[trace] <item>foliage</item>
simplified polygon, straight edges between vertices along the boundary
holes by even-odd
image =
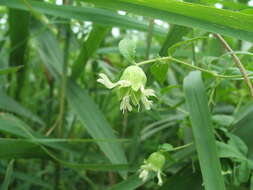
[[[112,190],[159,189],[184,190],[190,188],[198,190],[242,190],[253,189],[253,127],[252,79],[253,49],[253,16],[252,0],[188,0],[184,1],[168,0],[36,0],[0,0],[0,110],[0,190],[10,189],[21,190],[39,189],[60,190],[71,189]]]

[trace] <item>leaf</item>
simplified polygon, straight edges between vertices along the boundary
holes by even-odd
[[[167,56],[168,54],[168,49],[172,46],[180,41],[181,41],[182,37],[186,35],[190,30],[190,28],[182,26],[174,25],[173,25],[170,29],[166,37],[166,39],[162,46],[162,47],[159,53],[160,56]]]
[[[216,144],[218,149],[218,153],[220,158],[227,158],[236,159],[238,161],[244,161],[248,159],[237,149],[237,148],[232,145],[226,144],[222,142],[218,142],[217,140]]]
[[[244,183],[247,182],[250,176],[251,169],[247,161],[242,162],[239,166],[238,171],[238,179],[240,183]]]
[[[15,100],[8,96],[6,94],[1,88],[0,91],[0,108],[4,110],[5,111],[7,111],[18,114],[19,115],[25,117],[42,125],[45,123],[38,117],[38,116],[34,114],[29,110],[24,107]]]
[[[3,138],[5,139],[0,139],[0,157],[1,159],[5,159],[12,158],[10,159],[17,158],[48,158],[48,155],[39,147],[41,146],[35,143],[29,142],[29,140],[17,139],[11,139]]]
[[[4,75],[17,72],[21,67],[22,69],[22,66],[19,66],[15,67],[11,67],[3,69],[0,69],[0,75]]]
[[[168,50],[168,54],[171,55],[173,55],[175,53],[176,49],[183,45],[187,45],[201,39],[205,39],[208,37],[195,37],[197,38],[193,38],[188,40],[181,41],[172,45]]]
[[[155,79],[162,84],[165,82],[167,76],[168,70],[168,63],[158,62],[154,63],[151,67],[151,72]]]
[[[141,21],[137,20],[127,16],[123,16],[111,11],[92,7],[68,6],[58,6],[50,3],[40,2],[30,0],[26,0],[25,2],[18,0],[1,0],[0,5],[6,6],[10,8],[39,12],[44,14],[53,15],[51,16],[61,17],[69,19],[75,19],[83,21],[89,21],[105,26],[116,26],[124,28],[128,28],[135,29],[143,31],[148,31],[148,23]],[[154,29],[154,33],[157,34],[162,35],[166,33],[163,29],[156,26]]]
[[[9,188],[10,183],[12,179],[13,173],[13,168],[14,160],[11,160],[9,163],[6,171],[4,180],[0,189],[3,190],[8,190]]]
[[[122,182],[121,182],[117,184],[112,187],[111,187],[106,190],[133,190],[140,186],[144,183],[138,176],[139,175],[133,175],[131,176],[127,179]]]
[[[172,151],[174,150],[174,148],[171,144],[165,143],[166,144],[162,144],[159,148],[160,149],[163,151],[169,151],[167,152]]]
[[[250,190],[253,190],[253,175],[251,175],[250,182]]]
[[[210,32],[219,33],[223,35],[231,36],[235,38],[248,41],[253,42],[253,15],[245,14],[239,12],[221,9],[216,8],[198,4],[172,0],[165,1],[163,0],[147,0],[143,1],[129,0],[85,0],[100,7],[112,9],[117,10],[117,9],[126,11],[140,15],[154,18],[163,20],[173,24],[181,25],[189,27],[198,28]]]
[[[4,159],[13,158],[39,158],[44,159],[42,158],[50,159],[54,160],[67,167],[72,168],[84,169],[96,171],[114,171],[129,170],[129,166],[125,164],[104,164],[98,163],[100,164],[92,163],[78,163],[65,161],[57,157],[51,152],[46,148],[37,143],[33,142],[30,138],[30,140],[24,139],[11,139],[3,138],[5,139],[0,138],[0,158]]]
[[[88,60],[98,48],[105,37],[108,31],[108,28],[94,25],[92,30],[89,34],[89,36],[87,40],[83,42],[82,47],[77,59],[74,63],[72,67],[72,76],[75,80],[77,78],[83,73],[85,65]]]
[[[234,118],[235,118],[233,123],[235,127],[233,131],[233,133],[241,138],[247,145],[249,149],[249,156],[251,157],[253,154],[253,143],[252,139],[253,129],[252,127],[253,123],[253,106],[252,102],[249,102],[246,106],[242,107],[235,115]]]
[[[11,87],[11,90],[15,96],[17,100],[22,100],[22,93],[25,89],[25,83],[27,75],[27,65],[28,63],[26,59],[26,52],[29,34],[30,13],[25,11],[13,9],[11,9],[10,8],[8,17],[9,25],[11,50],[9,58],[9,66],[14,67],[22,67],[19,71],[15,76],[13,74],[12,78],[13,80],[16,76],[16,86]]]
[[[130,63],[134,63],[135,61],[135,53],[136,45],[135,41],[134,41],[130,39],[124,39],[119,42],[119,49],[120,53],[124,56],[124,58],[130,62]]]
[[[230,139],[229,138],[228,144],[238,149],[242,154],[247,155],[248,153],[248,148],[246,144],[237,136],[232,134],[227,134],[227,135]]]
[[[67,95],[68,101],[72,109],[79,118],[81,122],[91,136],[95,139],[116,139],[116,138],[111,128],[100,111],[97,106],[89,96],[87,92],[83,90],[72,81],[68,81],[67,88]],[[119,143],[105,142],[97,142],[101,149],[113,164],[126,164],[127,161],[122,148]]]
[[[80,88],[77,84],[70,80],[69,80],[66,87],[66,93],[68,102],[71,108],[81,121],[82,125],[87,131],[94,139],[110,139],[115,141],[113,142],[97,142],[100,148],[105,154],[108,159],[114,164],[126,164],[127,162],[124,152],[119,142],[115,142],[117,139],[114,134],[112,129],[95,103],[91,98],[86,91]],[[38,42],[43,46],[39,49],[42,59],[43,63],[51,70],[49,70],[56,80],[59,80],[59,76],[61,72],[62,59],[63,55],[61,50],[59,48],[58,43],[55,38],[51,32],[47,31],[46,36],[42,35],[40,36]],[[126,172],[121,172],[122,176],[125,176]],[[49,36],[49,40],[42,40]],[[50,43],[46,42],[50,40]],[[53,46],[49,45],[52,44]]]
[[[184,90],[186,101],[187,106],[191,121],[193,134],[197,151],[201,170],[203,178],[204,184],[206,190],[225,190],[225,187],[223,177],[221,174],[221,166],[219,161],[218,156],[214,135],[214,130],[212,125],[211,118],[208,106],[208,101],[204,86],[201,77],[201,73],[198,71],[194,71],[189,74],[184,80]]]
[[[213,115],[212,118],[213,121],[219,125],[224,126],[229,126],[233,123],[234,119],[233,116],[227,115]]]

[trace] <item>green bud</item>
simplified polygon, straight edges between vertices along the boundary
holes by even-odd
[[[138,91],[141,87],[141,86],[145,86],[147,79],[146,75],[142,69],[140,67],[136,66],[128,66],[124,71],[120,79],[120,80],[124,80],[128,81],[132,84],[131,86],[134,91]]]
[[[152,165],[153,169],[155,169],[157,171],[161,170],[163,167],[165,163],[165,159],[166,160],[164,155],[162,153],[158,152],[155,152],[151,154],[148,159],[147,162]]]

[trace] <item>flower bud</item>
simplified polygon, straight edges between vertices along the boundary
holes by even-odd
[[[165,159],[166,161],[165,157],[162,153],[158,152],[155,152],[151,154],[147,160],[147,162],[151,164],[153,168],[153,169],[157,171],[162,169],[165,163]]]
[[[141,86],[145,86],[146,82],[147,82],[147,78],[145,73],[144,72],[140,67],[136,66],[128,66],[124,71],[120,79],[120,80],[124,80],[128,81],[133,85],[131,86],[134,91],[138,91],[141,87]]]

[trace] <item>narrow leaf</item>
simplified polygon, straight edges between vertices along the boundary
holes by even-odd
[[[207,190],[225,190],[225,187],[223,177],[221,173],[221,166],[218,157],[217,150],[215,142],[214,134],[214,130],[212,124],[210,113],[208,107],[208,101],[204,86],[201,77],[201,73],[198,71],[194,71],[189,74],[184,80],[184,90],[185,94],[186,102],[190,116],[194,138],[200,164],[202,174],[205,188]]]

